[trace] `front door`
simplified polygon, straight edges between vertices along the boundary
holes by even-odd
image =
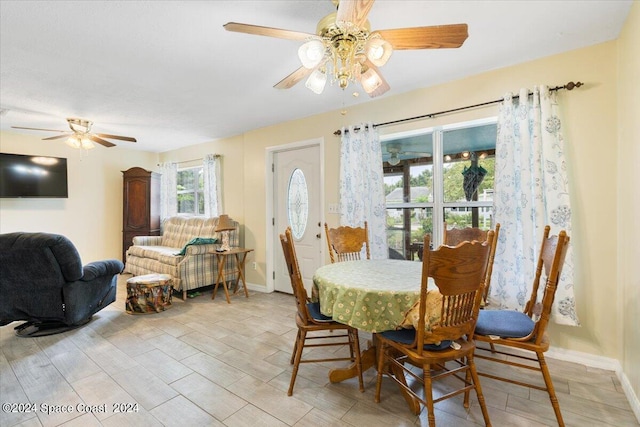
[[[292,229],[294,243],[303,281],[310,296],[314,271],[322,265],[322,253],[321,246],[322,242],[321,211],[320,159],[321,153],[320,146],[316,144],[282,151],[275,152],[273,157],[274,165],[274,226],[275,230],[274,249],[274,288],[278,291],[292,293],[291,285],[284,259],[278,234],[282,234],[289,225]]]

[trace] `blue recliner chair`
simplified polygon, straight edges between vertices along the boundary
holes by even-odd
[[[123,263],[116,259],[93,262],[83,266],[77,248],[65,237],[57,234],[16,232],[17,233],[0,234],[0,327],[15,321],[25,320],[27,322],[15,327],[17,336],[41,336],[59,333],[87,324],[94,314],[116,300],[117,275],[123,271]]]

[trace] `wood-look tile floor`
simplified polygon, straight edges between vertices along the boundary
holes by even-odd
[[[359,393],[356,379],[337,384],[328,383],[328,369],[344,363],[301,365],[292,398],[286,395],[291,372],[289,361],[296,332],[293,297],[285,294],[251,292],[250,299],[236,295],[228,305],[222,293],[212,302],[210,291],[186,301],[174,297],[172,308],[163,313],[146,315],[129,315],[124,311],[126,274],[119,277],[117,301],[97,314],[87,326],[62,334],[36,338],[19,338],[14,335],[13,324],[0,328],[0,402],[14,405],[0,411],[0,426],[204,426],[414,426],[427,424],[425,410],[418,416],[412,416],[394,384],[384,381],[381,404],[374,403],[375,371],[365,372],[365,393]],[[639,426],[614,373],[570,363],[548,359],[565,422],[569,426]],[[547,395],[543,392],[482,378],[481,381],[493,426],[554,426],[556,422]],[[439,426],[468,426],[485,425],[473,393],[470,411],[463,408],[461,396],[436,404],[436,421]],[[500,369],[478,359],[479,368]],[[363,344],[369,337],[361,333]]]

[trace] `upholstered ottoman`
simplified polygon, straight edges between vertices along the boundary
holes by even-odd
[[[146,275],[136,276],[127,280],[127,288],[126,311],[130,314],[142,314],[157,313],[165,310],[171,307],[173,287],[173,279],[171,275],[163,274],[150,274]]]

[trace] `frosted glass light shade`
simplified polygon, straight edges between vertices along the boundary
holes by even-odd
[[[95,148],[95,144],[86,136],[72,135],[65,141],[67,145],[73,148],[79,149],[83,149],[87,150]]]
[[[382,84],[382,80],[378,73],[372,68],[368,68],[366,72],[361,74],[360,82],[364,90],[369,94],[370,94],[374,91]]]
[[[70,136],[65,142],[68,145],[73,148],[81,148],[81,142],[79,138],[75,135]]]
[[[85,136],[81,139],[80,144],[81,142],[81,148],[87,150],[95,148],[95,144],[86,136]]]
[[[398,165],[400,162],[400,160],[397,154],[396,155],[395,153],[391,155],[388,161],[389,165],[394,166]]]
[[[322,70],[317,69],[310,75],[305,84],[306,87],[311,90],[317,94],[321,94],[323,91],[327,81],[327,77],[326,73],[321,71]]]
[[[392,45],[383,39],[379,38],[372,38],[367,41],[365,46],[365,50],[367,58],[375,65],[379,67],[384,65],[390,57],[393,51]]]
[[[310,40],[302,45],[298,50],[298,55],[301,62],[304,67],[308,69],[312,69],[319,65],[323,58],[325,53],[325,48],[323,43],[319,40]]]

